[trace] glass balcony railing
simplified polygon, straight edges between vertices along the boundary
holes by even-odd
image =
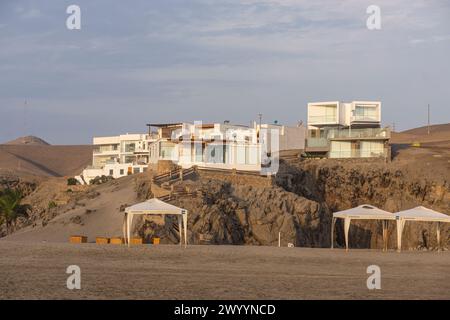
[[[359,121],[366,122],[375,122],[379,121],[378,117],[375,115],[356,115],[352,117],[352,121],[355,122]]]
[[[309,116],[308,121],[311,124],[320,124],[333,123],[337,123],[337,116],[335,115],[327,115],[325,116]]]
[[[308,137],[306,141],[307,143],[307,147],[312,148],[316,148],[327,147],[329,142],[327,138],[314,138]]]
[[[328,139],[351,138],[383,138],[390,139],[390,132],[389,128],[365,128],[363,129],[332,129],[328,130],[327,135]]]

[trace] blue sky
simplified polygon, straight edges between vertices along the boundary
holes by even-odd
[[[446,1],[424,0],[380,1],[348,0],[344,1],[260,0],[195,0],[191,1],[155,0],[150,1],[88,0],[57,1],[51,0],[1,0],[0,5],[0,141],[6,141],[23,135],[34,134],[54,144],[89,144],[92,136],[146,131],[145,124],[150,122],[183,121],[230,121],[247,125],[262,112],[264,121],[292,124],[305,119],[307,101],[343,100],[381,100],[383,104],[383,122],[388,125],[395,121],[398,130],[426,124],[426,104],[431,103],[433,123],[450,122],[450,19],[450,3]],[[82,30],[71,31],[66,28],[66,7],[72,4],[80,5],[82,14]],[[366,28],[366,9],[371,3],[381,7],[382,30],[371,31]]]

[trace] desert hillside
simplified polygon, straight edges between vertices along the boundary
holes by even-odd
[[[92,159],[92,146],[86,145],[50,145],[42,139],[31,136],[27,136],[13,140],[0,145],[0,174],[33,175],[39,176],[56,177],[75,175],[80,173],[82,169],[91,163]]]
[[[9,141],[3,144],[12,145],[50,145],[49,143],[42,139],[34,136],[23,136],[25,137],[20,137],[16,139]]]

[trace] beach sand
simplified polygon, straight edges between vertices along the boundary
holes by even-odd
[[[384,252],[365,250],[352,250],[348,253],[341,249],[320,249],[243,246],[190,246],[186,249],[173,245],[150,246],[146,245],[131,247],[109,245],[54,243],[35,243],[0,240],[0,299],[450,299],[450,252]],[[66,268],[70,265],[78,265],[81,269],[81,290],[69,290],[66,286]],[[381,269],[381,290],[369,290],[366,285],[368,275],[366,271],[369,265],[378,265]]]

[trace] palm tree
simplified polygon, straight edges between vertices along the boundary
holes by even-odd
[[[21,192],[10,189],[6,189],[0,197],[0,222],[6,223],[6,226],[8,234],[12,232],[12,227],[20,216],[27,216],[24,206],[20,205],[22,198]]]

